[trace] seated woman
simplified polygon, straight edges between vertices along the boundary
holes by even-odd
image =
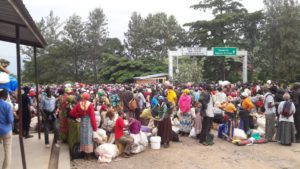
[[[237,109],[231,101],[231,97],[228,97],[226,101],[226,102],[223,103],[222,106],[225,112],[224,120],[223,124],[225,125],[224,128],[223,133],[223,137],[229,141],[231,141],[233,138],[233,134],[235,126],[236,114]]]
[[[115,125],[116,124],[116,120],[115,115],[116,117],[114,110],[115,109],[109,109],[107,112],[106,117],[102,125],[102,128],[105,130],[109,141],[107,142],[110,142],[112,134],[113,134]]]
[[[222,108],[222,104],[221,106],[220,102],[216,102],[215,105],[212,110],[213,110],[214,115],[213,122],[220,124],[223,123],[224,113],[223,109]]]
[[[133,118],[130,118],[129,121],[129,128],[130,134],[139,134],[140,132],[141,126],[141,122]]]
[[[128,127],[129,126],[126,126],[123,118],[125,118],[125,116],[124,112],[120,112],[122,111],[118,112],[119,116],[116,122],[115,129],[114,128],[115,134],[115,136],[116,144],[120,144],[118,143],[125,145],[125,147],[124,151],[121,156],[124,157],[129,157],[131,154],[131,149],[134,142],[134,139],[129,135],[124,133],[124,129]]]

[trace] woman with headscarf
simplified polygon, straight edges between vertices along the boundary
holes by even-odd
[[[246,132],[244,133],[250,134],[249,117],[251,111],[254,107],[254,105],[251,100],[248,96],[248,93],[244,92],[241,95],[242,102],[241,103],[241,110],[239,111],[240,121],[240,128],[244,130]]]
[[[191,111],[191,101],[190,92],[188,89],[184,89],[186,90],[183,90],[183,93],[180,98],[179,101],[178,106],[179,104],[179,111],[180,127],[180,131],[183,136],[189,134],[192,128],[193,124],[193,119],[190,109]]]
[[[170,115],[168,111],[168,109],[167,105],[163,96],[159,96],[158,99],[158,116],[159,118],[155,120],[158,121],[158,136],[162,137],[161,138],[161,145],[162,145],[166,148],[170,147],[169,146],[169,144],[172,139],[172,127]]]
[[[90,96],[91,95],[86,92],[81,95],[81,101],[71,110],[70,115],[73,117],[77,118],[81,118],[80,125],[80,151],[85,153],[85,159],[89,159],[90,158],[90,154],[93,153],[93,140],[92,142],[93,131],[97,131],[97,126],[94,112],[94,108],[93,104],[88,100],[90,100]]]
[[[177,102],[177,97],[176,93],[173,89],[173,86],[172,85],[168,85],[167,88],[167,95],[166,93],[167,97],[167,100],[173,104],[175,107]]]
[[[290,101],[290,97],[289,93],[285,93],[283,96],[284,101],[280,102],[278,107],[279,121],[278,129],[276,135],[276,140],[280,142],[283,145],[291,145],[293,141],[294,142],[295,142],[294,127],[294,119],[293,115],[294,115],[296,111],[294,103]]]
[[[75,96],[72,90],[72,88],[66,88],[63,90],[62,88],[59,92],[61,96],[59,98],[59,110],[60,108],[59,117],[59,137],[62,141],[66,142],[68,137],[68,114],[71,110],[74,104],[75,105],[76,103]]]

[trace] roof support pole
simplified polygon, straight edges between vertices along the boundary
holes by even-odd
[[[16,28],[16,44],[17,62],[17,72],[18,88],[17,92],[18,96],[17,99],[18,97],[19,110],[18,108],[19,120],[19,140],[21,153],[23,169],[27,169],[26,164],[26,160],[24,148],[23,137],[23,119],[22,102],[21,84],[21,65],[20,48],[20,33],[19,26],[16,25],[15,30]]]
[[[168,70],[169,80],[173,85],[173,56],[171,51],[168,51]]]
[[[248,71],[247,67],[248,65],[247,60],[248,62],[247,52],[245,52],[245,54],[243,58],[243,83],[247,83],[248,81]]]
[[[39,103],[40,105],[39,99],[39,95],[38,80],[37,62],[37,49],[35,45],[34,48],[34,62],[35,74],[35,78],[36,94],[36,99],[37,105],[36,110],[37,108],[38,124],[38,138],[41,139],[41,135],[40,128],[41,124],[40,117],[40,112]]]

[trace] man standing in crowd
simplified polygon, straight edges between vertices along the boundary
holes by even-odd
[[[130,117],[134,117],[134,111],[136,110],[130,110],[129,105],[132,100],[133,102],[133,97],[134,99],[133,93],[130,87],[126,86],[128,87],[125,87],[126,91],[124,93],[123,102],[123,106],[124,114],[125,112],[127,116]]]
[[[30,124],[31,120],[31,113],[30,109],[31,105],[30,103],[30,99],[28,95],[30,91],[30,88],[26,86],[23,89],[24,93],[22,95],[22,102],[23,118],[23,135],[25,138],[29,138],[33,137],[33,135],[29,135]]]
[[[4,149],[4,160],[3,162],[2,169],[10,169],[11,164],[12,152],[12,133],[13,117],[13,113],[12,106],[4,100],[6,100],[8,96],[8,93],[6,89],[0,89],[0,142],[1,140],[4,142],[2,142]]]
[[[272,96],[276,94],[277,88],[274,86],[273,86],[269,88],[269,91],[265,94],[264,99],[265,115],[266,119],[265,136],[267,140],[267,141],[271,142],[274,141],[273,138],[275,133],[275,129],[276,113],[276,109],[275,105],[274,96]]]
[[[214,114],[213,111],[213,101],[211,93],[211,88],[208,84],[206,87],[206,91],[203,92],[203,97],[201,97],[201,102],[202,106],[201,111],[201,116],[203,117],[202,128],[200,135],[200,143],[206,146],[208,145],[212,145],[213,143],[213,137],[210,133],[211,128],[212,126]]]
[[[46,148],[50,148],[49,141],[49,129],[50,125],[53,129],[54,131],[54,143],[57,147],[58,146],[57,142],[58,138],[58,130],[56,124],[56,111],[55,113],[56,107],[56,101],[54,97],[51,93],[51,89],[49,87],[45,89],[46,96],[43,97],[41,103],[41,109],[43,114],[44,120],[44,124],[45,132],[44,130],[45,138],[45,142]]]
[[[135,111],[135,117],[138,121],[139,119],[140,113],[141,113],[145,106],[146,102],[146,100],[143,94],[143,90],[144,89],[140,88],[138,90],[137,98],[136,96],[137,103],[137,107],[138,107]]]

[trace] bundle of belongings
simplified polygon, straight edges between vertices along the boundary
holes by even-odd
[[[98,159],[99,162],[102,163],[108,163],[110,162],[119,155],[119,151],[116,145],[114,144],[109,143],[105,143],[99,146],[95,149],[95,154]]]
[[[0,59],[0,89],[6,88],[5,89],[10,93],[11,93],[17,90],[18,86],[18,84],[17,80],[13,77],[9,75],[10,73],[7,69],[8,65],[9,67],[10,62],[4,59]]]
[[[261,134],[255,131],[252,131],[252,133],[250,137],[248,138],[246,134],[243,130],[236,128],[234,128],[234,134],[233,138],[232,143],[237,145],[242,146],[256,144],[260,144],[267,143],[267,140],[260,135]]]
[[[226,140],[240,146],[246,145],[257,144],[267,143],[267,140],[264,138],[265,134],[265,122],[266,124],[265,116],[256,114],[257,124],[257,129],[253,129],[251,130],[251,134],[249,135],[246,134],[245,131],[239,128],[235,128],[235,124],[230,121],[228,121],[225,119],[223,124],[220,125],[218,131],[218,137]]]
[[[133,118],[132,117],[129,121],[129,125],[130,135],[134,140],[134,142],[131,148],[131,153],[136,154],[145,151],[145,150],[148,145],[148,139],[146,133],[142,132],[141,129],[141,122]]]
[[[131,148],[131,153],[136,154],[137,154],[146,150],[146,148],[148,145],[148,140],[147,136],[144,132],[140,132],[137,134],[130,134],[130,135],[134,140],[134,142]]]
[[[95,132],[93,132],[93,141],[98,145],[99,145],[103,144],[107,142],[107,138],[106,131],[102,129],[99,129]]]

